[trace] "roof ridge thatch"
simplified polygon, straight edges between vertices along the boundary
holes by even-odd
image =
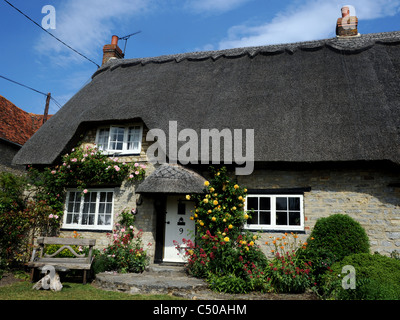
[[[163,63],[174,62],[178,63],[185,60],[192,61],[200,61],[208,59],[216,60],[223,57],[228,58],[239,58],[245,56],[254,57],[259,54],[268,55],[280,54],[286,52],[292,54],[299,50],[310,51],[321,49],[326,46],[335,50],[339,50],[343,53],[357,53],[370,48],[376,44],[392,44],[400,42],[400,31],[389,32],[366,34],[350,38],[339,37],[317,40],[306,41],[258,46],[245,47],[207,51],[200,51],[159,56],[142,58],[122,59],[111,59],[94,73],[92,77],[93,78],[100,73],[108,69],[113,70],[119,67],[127,67],[137,65],[145,65],[151,63]]]

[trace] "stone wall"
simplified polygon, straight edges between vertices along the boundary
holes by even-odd
[[[381,168],[377,169],[353,168],[336,168],[331,169],[303,170],[256,170],[251,176],[238,176],[238,182],[250,189],[269,189],[311,187],[311,191],[304,194],[305,234],[299,235],[302,242],[307,239],[318,218],[338,213],[349,215],[359,222],[364,228],[369,236],[372,253],[377,251],[383,254],[389,254],[394,250],[400,250],[400,188],[391,185],[399,181],[400,176],[399,171]],[[276,237],[282,235],[278,233],[263,233],[259,242],[267,253],[268,249],[264,244],[271,236]]]

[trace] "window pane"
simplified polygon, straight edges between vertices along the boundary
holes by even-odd
[[[89,225],[94,225],[95,217],[94,213],[93,215],[89,215]]]
[[[260,200],[260,210],[268,210],[272,209],[270,207],[270,201],[271,201],[270,197],[261,197]]]
[[[248,197],[247,200],[247,209],[250,210],[258,210],[258,197]]]
[[[123,146],[124,135],[125,129],[124,127],[111,127],[110,140],[110,149],[113,150],[122,150]]]
[[[110,225],[111,223],[111,215],[106,215],[105,218],[105,225]]]
[[[135,127],[130,127],[128,130],[128,141],[127,148],[128,150],[139,151],[140,142],[141,138],[140,131],[141,131],[141,127],[139,126],[133,126]]]
[[[300,210],[300,198],[296,197],[290,197],[288,198],[289,202],[289,210]]]
[[[67,214],[67,218],[66,222],[67,224],[71,224],[72,220],[72,214],[67,213],[69,214]]]
[[[112,211],[112,204],[107,204],[106,207],[106,213],[111,213]]]
[[[271,216],[270,212],[265,212],[261,211],[260,214],[260,224],[264,224],[269,225],[271,224]]]
[[[289,212],[289,225],[300,225],[300,212]]]
[[[276,210],[287,210],[287,198],[285,197],[277,197],[276,200]]]
[[[100,192],[100,202],[105,202],[106,198],[106,194],[108,193],[105,192]]]
[[[112,202],[113,197],[113,193],[112,192],[108,192],[107,195],[107,202]]]
[[[277,212],[276,215],[276,225],[285,225],[289,224],[287,222],[287,212]]]
[[[252,217],[247,220],[248,222],[248,224],[258,224],[258,212],[256,211],[252,213],[252,212],[247,213]]]
[[[82,224],[85,225],[87,224],[88,220],[88,215],[87,214],[83,214],[82,217]]]
[[[100,203],[99,206],[99,213],[104,213],[105,211],[105,204],[104,203]]]
[[[108,128],[106,129],[100,129],[99,131],[97,145],[99,150],[106,150],[108,147],[109,134],[109,130]]]

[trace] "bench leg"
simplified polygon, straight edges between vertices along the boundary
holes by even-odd
[[[30,280],[33,284],[34,280],[35,268],[32,268],[31,271]]]
[[[85,269],[83,272],[83,284],[86,284],[87,271]]]

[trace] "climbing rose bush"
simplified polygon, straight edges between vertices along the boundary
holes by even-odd
[[[225,166],[218,171],[211,167],[212,179],[204,183],[205,189],[205,194],[198,194],[186,195],[187,200],[195,200],[195,209],[191,218],[195,222],[196,230],[195,243],[189,240],[183,239],[183,245],[177,244],[178,249],[183,250],[188,262],[187,267],[189,273],[197,277],[207,278],[212,289],[219,291],[239,293],[254,290],[267,290],[267,284],[263,270],[267,263],[267,259],[256,244],[257,236],[243,230],[244,224],[249,217],[249,213],[244,212],[244,206],[247,190],[236,183],[227,175]]]

